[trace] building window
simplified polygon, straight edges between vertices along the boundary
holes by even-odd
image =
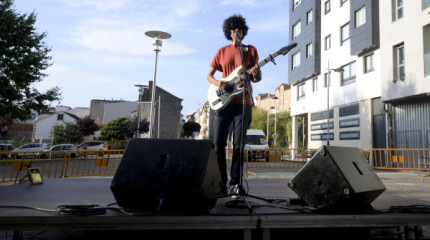
[[[299,85],[298,86],[298,100],[300,100],[304,98],[306,94],[305,89],[305,85],[304,83]]]
[[[325,14],[328,14],[331,10],[331,5],[330,0],[327,0],[324,4]]]
[[[327,124],[325,121],[324,123],[314,124],[311,125],[311,131],[322,130],[327,130]],[[333,129],[334,127],[334,122],[330,121],[329,124],[329,129]]]
[[[374,71],[374,55],[373,53],[364,57],[364,72],[367,73]]]
[[[365,24],[366,22],[366,8],[364,5],[363,7],[356,11],[355,14],[355,28],[357,28]]]
[[[327,50],[331,48],[331,35],[329,35],[325,37],[325,50]]]
[[[350,39],[349,24],[349,23],[346,24],[341,27],[341,45],[342,45]]]
[[[327,140],[327,134],[325,133],[321,134],[311,134],[311,140]],[[329,133],[329,140],[334,140],[334,135],[333,133]]]
[[[427,24],[427,25],[423,27],[423,35],[424,53],[424,62],[425,76],[430,75],[430,24]],[[430,0],[429,1],[430,3]]]
[[[404,46],[402,43],[401,45],[395,46],[394,49],[394,70],[395,68],[394,77],[394,82],[396,82],[398,80],[404,81],[405,79],[405,63]]]
[[[355,61],[343,67],[342,80],[342,86],[344,86],[355,82],[356,80],[355,62]]]
[[[301,0],[294,0],[293,10],[295,10],[297,7],[301,2]]]
[[[311,22],[312,24],[313,18],[313,11],[311,8],[311,10],[307,12],[307,22],[306,20],[307,24],[308,26]]]
[[[298,53],[297,51],[294,55],[293,53],[292,60],[292,69],[294,70],[296,68],[300,66],[300,56],[301,58],[300,50]]]
[[[403,6],[403,0],[392,0],[393,12],[393,21],[397,20],[403,17],[404,13]]]
[[[359,104],[357,103],[358,104],[354,104],[340,107],[339,110],[339,117],[346,116],[352,115],[359,114]]]
[[[423,10],[430,7],[430,0],[423,0],[422,4],[423,8]]]
[[[339,135],[339,139],[342,140],[353,140],[360,139],[360,132],[358,131],[349,131],[347,132],[340,132]]]
[[[293,41],[301,32],[301,21],[298,21],[297,23],[293,25]]]
[[[319,91],[318,90],[318,78],[314,78],[312,81],[312,88],[313,92]]]
[[[356,127],[360,126],[360,123],[359,118],[357,118],[353,119],[343,120],[339,121],[339,128],[343,128]]]
[[[58,114],[57,117],[58,122],[59,121],[63,121],[64,117],[64,115],[62,114]]]
[[[306,45],[306,58],[308,58],[312,56],[312,50],[313,52],[312,43],[310,43]]]
[[[324,87],[327,88],[329,86],[331,86],[331,72],[327,72],[329,73],[325,73],[324,78]]]

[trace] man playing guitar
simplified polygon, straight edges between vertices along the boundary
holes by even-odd
[[[227,179],[228,181],[226,162],[226,154],[225,149],[229,132],[229,128],[232,123],[233,129],[233,154],[230,175],[230,194],[237,195],[244,192],[239,185],[241,176],[240,155],[241,148],[240,143],[242,134],[246,135],[246,131],[242,133],[242,105],[246,104],[244,116],[245,130],[250,126],[252,115],[252,87],[250,83],[246,93],[246,102],[245,104],[241,93],[234,97],[229,104],[216,112],[213,124],[213,140],[223,184],[223,192],[227,194]],[[224,35],[228,40],[232,41],[230,45],[222,47],[218,50],[211,63],[207,78],[210,83],[222,90],[225,90],[227,86],[227,81],[219,80],[215,79],[214,74],[218,71],[222,72],[222,79],[228,76],[238,67],[243,65],[239,51],[242,51],[243,58],[246,66],[246,70],[250,70],[249,79],[253,82],[259,82],[262,78],[261,72],[258,63],[259,59],[257,49],[251,45],[240,45],[237,37],[241,38],[240,44],[247,34],[249,28],[246,24],[246,20],[240,15],[233,15],[225,20],[223,26]]]

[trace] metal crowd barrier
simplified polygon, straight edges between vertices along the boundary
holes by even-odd
[[[46,151],[42,152],[2,152],[0,162],[0,182],[9,182],[18,181],[24,177],[27,173],[27,168],[38,168],[44,178],[58,178],[84,176],[114,175],[125,150],[80,150],[69,152],[60,151],[50,152]],[[373,169],[398,170],[411,170],[430,171],[430,149],[375,149],[361,150],[363,155]],[[247,149],[245,152],[245,160],[244,167],[246,171],[246,177],[250,174],[254,174],[250,170],[256,168],[301,168],[307,163],[318,150],[316,149],[266,148],[268,149]],[[226,148],[227,163],[227,167],[231,168],[232,152],[231,148]],[[422,180],[429,175],[422,176]]]
[[[0,160],[0,182],[9,182],[18,181],[27,175],[27,168],[38,168],[43,178],[59,178],[83,176],[113,175],[115,172],[122,157],[124,150],[80,150],[71,152],[59,151],[27,152],[9,152],[6,158]]]

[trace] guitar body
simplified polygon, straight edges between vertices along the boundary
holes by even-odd
[[[227,77],[221,80],[224,81],[228,81],[228,86],[226,90],[222,90],[215,86],[216,85],[211,84],[208,91],[208,101],[211,108],[216,111],[222,110],[225,107],[230,103],[232,99],[243,92],[243,82],[241,78],[243,71],[243,67],[239,66]]]

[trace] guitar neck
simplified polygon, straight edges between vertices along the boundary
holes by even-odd
[[[260,68],[266,64],[271,61],[279,55],[279,52],[275,52],[274,54],[269,56],[269,57],[266,58],[262,61],[258,63],[258,67],[260,67]],[[251,74],[252,70],[254,67],[251,68],[246,71],[249,74]]]

